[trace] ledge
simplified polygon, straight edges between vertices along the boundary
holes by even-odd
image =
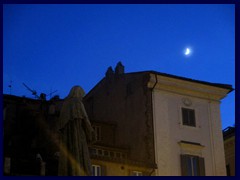
[[[188,148],[201,149],[205,147],[206,146],[204,146],[199,143],[186,141],[181,141],[177,143],[182,147],[180,148],[184,148],[182,149]]]

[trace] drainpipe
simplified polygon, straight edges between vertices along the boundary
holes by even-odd
[[[153,91],[158,82],[157,75],[156,73],[155,75],[155,84],[154,85],[151,89],[151,102],[152,116],[152,121],[153,133],[153,137],[154,151],[154,159],[156,162],[155,155],[156,157],[155,147],[154,132],[155,132],[154,129],[154,124],[153,120],[154,122],[153,118],[154,114],[153,113]],[[156,168],[152,169],[151,174],[150,172],[150,176],[151,176],[155,169],[157,169],[157,164],[155,161],[156,167]]]
[[[153,91],[153,90],[158,82],[157,75],[156,73],[155,76],[155,83],[152,89],[152,93]]]

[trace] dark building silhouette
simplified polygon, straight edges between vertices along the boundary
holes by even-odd
[[[58,143],[58,136],[56,123],[57,123],[61,105],[61,101],[58,98],[47,101],[42,99],[38,100],[21,97],[10,95],[4,95],[3,97],[4,111],[4,149],[5,165],[9,164],[10,168],[5,170],[5,174],[18,175],[41,175],[41,173],[47,175],[56,175],[57,166],[56,165],[57,161]],[[47,171],[43,172],[44,168]]]

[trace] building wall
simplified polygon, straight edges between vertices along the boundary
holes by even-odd
[[[205,161],[205,172],[207,176],[216,175],[225,175],[225,165],[220,119],[219,102],[215,101],[210,101],[206,99],[189,96],[189,93],[180,93],[163,90],[159,87],[153,90],[153,108],[154,130],[155,134],[154,136],[155,142],[156,162],[158,165],[156,172],[157,175],[170,175],[177,176],[181,175],[180,154],[189,154],[204,157]],[[186,126],[182,125],[182,121],[181,108],[184,107],[195,109],[196,121],[196,127]],[[185,147],[180,145],[179,141],[187,141],[201,144],[203,146],[198,146],[194,145]],[[183,100],[185,98],[192,100],[192,105],[188,106],[184,105]]]
[[[153,128],[152,124],[151,97],[151,92],[146,86],[146,77],[141,75],[133,75],[127,76],[123,75],[119,77],[115,77],[109,82],[106,78],[98,85],[97,85],[96,89],[89,93],[84,100],[85,107],[90,119],[95,122],[112,122],[116,124],[115,142],[115,146],[129,149],[128,158],[132,160],[154,164]]]
[[[103,167],[102,174],[104,176],[132,176],[134,171],[142,172],[142,175],[145,176],[153,176],[154,174],[154,173],[153,169],[150,168],[133,165],[123,163],[119,162],[113,162],[100,160],[94,159],[91,160],[92,165],[99,165],[102,169]]]
[[[202,83],[174,78],[149,72],[147,73],[133,73],[125,74],[108,82],[106,78],[101,81],[88,95],[86,99],[86,104],[87,110],[94,121],[113,121],[117,123],[116,132],[116,146],[129,148],[129,158],[133,160],[148,163],[157,163],[157,168],[154,175],[169,176],[177,176],[182,175],[181,162],[181,155],[186,154],[200,157],[204,159],[204,175],[211,176],[219,176],[226,175],[222,133],[221,134],[220,100],[225,97],[229,90],[215,85]],[[182,124],[182,107],[194,109],[196,118],[196,127],[186,126]],[[188,99],[192,102],[190,104],[184,103],[184,99]],[[89,103],[87,99],[92,99],[94,103]],[[130,85],[132,93],[128,88]]]
[[[224,151],[224,145],[222,135],[222,127],[220,113],[220,103],[212,102],[210,103],[209,104],[209,110],[211,121],[210,120],[212,131],[211,131],[212,133],[211,137],[213,140],[213,152],[214,156],[213,157],[215,169],[215,175],[221,176],[225,176],[226,174],[226,167]]]
[[[61,101],[44,101],[25,98],[9,95],[4,95],[4,122],[4,158],[6,167],[5,174],[8,175],[40,175],[38,164],[36,160],[36,155],[40,154],[45,164],[46,161],[46,175],[56,175],[57,166],[55,163],[55,153],[58,152],[59,137],[58,136],[59,134],[57,130],[58,114],[59,114]],[[53,108],[50,114],[49,107]]]
[[[229,169],[229,174],[227,175],[231,176],[235,176],[235,135],[232,136],[224,140],[224,144],[225,154],[226,165],[230,167],[228,167]]]

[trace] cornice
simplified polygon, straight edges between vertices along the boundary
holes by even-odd
[[[164,91],[175,93],[185,95],[212,100],[219,101],[226,96],[229,91],[229,89],[221,88],[195,82],[188,81],[169,77],[162,76],[160,75],[150,74],[150,78],[148,84],[147,83],[148,88],[153,88],[153,86],[155,90],[159,90]]]

